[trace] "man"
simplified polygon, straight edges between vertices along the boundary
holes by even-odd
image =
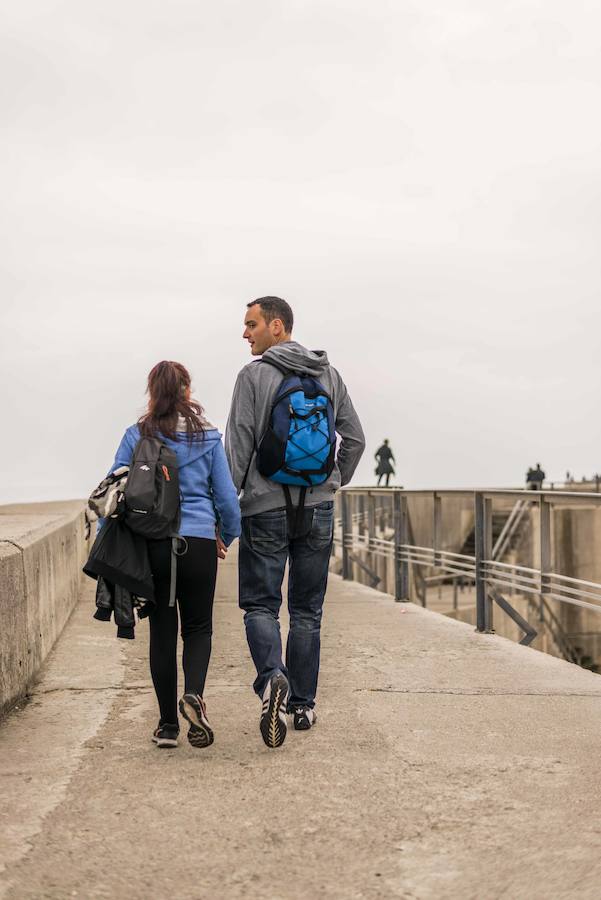
[[[361,425],[340,374],[330,365],[325,351],[310,351],[292,339],[293,313],[285,299],[265,296],[247,305],[243,338],[248,341],[252,355],[263,357],[243,367],[236,382],[226,433],[225,446],[234,482],[241,495],[243,523],[239,552],[239,603],[244,612],[247,640],[257,672],[253,690],[263,699],[260,731],[267,747],[279,747],[286,737],[286,712],[293,714],[295,730],[308,730],[316,722],[315,707],[320,655],[320,628],[333,535],[333,496],[338,487],[349,482],[363,453],[365,441]],[[314,378],[331,398],[336,432],[341,438],[333,469],[324,483],[307,488],[303,507],[293,521],[282,485],[260,474],[257,463],[258,448],[269,424],[275,395],[287,373]],[[282,583],[287,560],[290,564],[288,592],[290,623],[284,665],[279,622]],[[289,487],[289,500],[298,511],[302,488]]]
[[[394,474],[394,468],[392,464],[395,461],[393,453],[389,445],[388,439],[385,439],[383,443],[378,449],[375,454],[375,458],[378,464],[376,470],[378,477],[377,485],[379,486],[383,476],[385,476],[386,481],[384,486],[389,487],[390,474]]]

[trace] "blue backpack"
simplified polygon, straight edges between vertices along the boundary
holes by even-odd
[[[263,358],[262,362],[268,363],[281,371],[284,377],[275,395],[271,410],[269,424],[260,442],[257,453],[257,466],[261,475],[283,485],[291,532],[291,537],[295,535],[301,523],[307,489],[325,482],[334,468],[336,445],[335,420],[332,399],[319,381],[311,376],[292,373],[274,361]],[[297,486],[301,488],[298,507],[294,518],[289,486]]]

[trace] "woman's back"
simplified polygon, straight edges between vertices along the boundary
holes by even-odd
[[[240,534],[240,513],[237,495],[230,474],[219,431],[207,423],[206,429],[190,440],[179,422],[175,440],[159,433],[158,435],[177,455],[181,496],[181,507],[180,534],[187,536],[214,538],[217,516],[219,515],[223,540],[228,545]],[[135,447],[141,436],[139,424],[134,424],[127,429],[117,451],[112,469],[131,463]]]

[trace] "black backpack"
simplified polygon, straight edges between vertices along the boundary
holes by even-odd
[[[180,512],[180,496],[178,466],[176,454],[159,439],[152,437],[141,437],[135,448],[124,492],[125,508],[125,522],[131,530],[149,539],[158,539],[176,536],[179,528]]]
[[[124,522],[133,531],[148,539],[158,539],[171,538],[171,565],[170,606],[174,606],[175,602],[177,556],[182,554],[177,550],[183,539],[178,536],[180,521],[180,492],[177,456],[162,440],[152,437],[141,437],[135,448],[124,492],[125,515]],[[184,541],[184,553],[187,548]]]

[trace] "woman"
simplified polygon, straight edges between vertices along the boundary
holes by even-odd
[[[150,616],[150,669],[160,711],[160,719],[152,738],[158,747],[176,747],[179,731],[177,708],[177,668],[176,651],[178,624],[178,605],[181,621],[185,690],[178,707],[189,724],[188,740],[195,747],[208,747],[214,738],[207,716],[203,694],[211,650],[212,611],[217,569],[217,557],[224,558],[228,547],[240,533],[240,513],[237,494],[232,481],[219,433],[204,417],[202,407],[191,398],[191,378],[184,366],[177,362],[161,361],[148,375],[148,409],[136,424],[128,428],[117,451],[112,470],[131,463],[134,450],[141,436],[159,437],[177,454],[181,497],[180,532],[184,551],[177,561],[176,606],[169,606],[171,562],[171,539],[147,541],[155,591],[155,604]]]

